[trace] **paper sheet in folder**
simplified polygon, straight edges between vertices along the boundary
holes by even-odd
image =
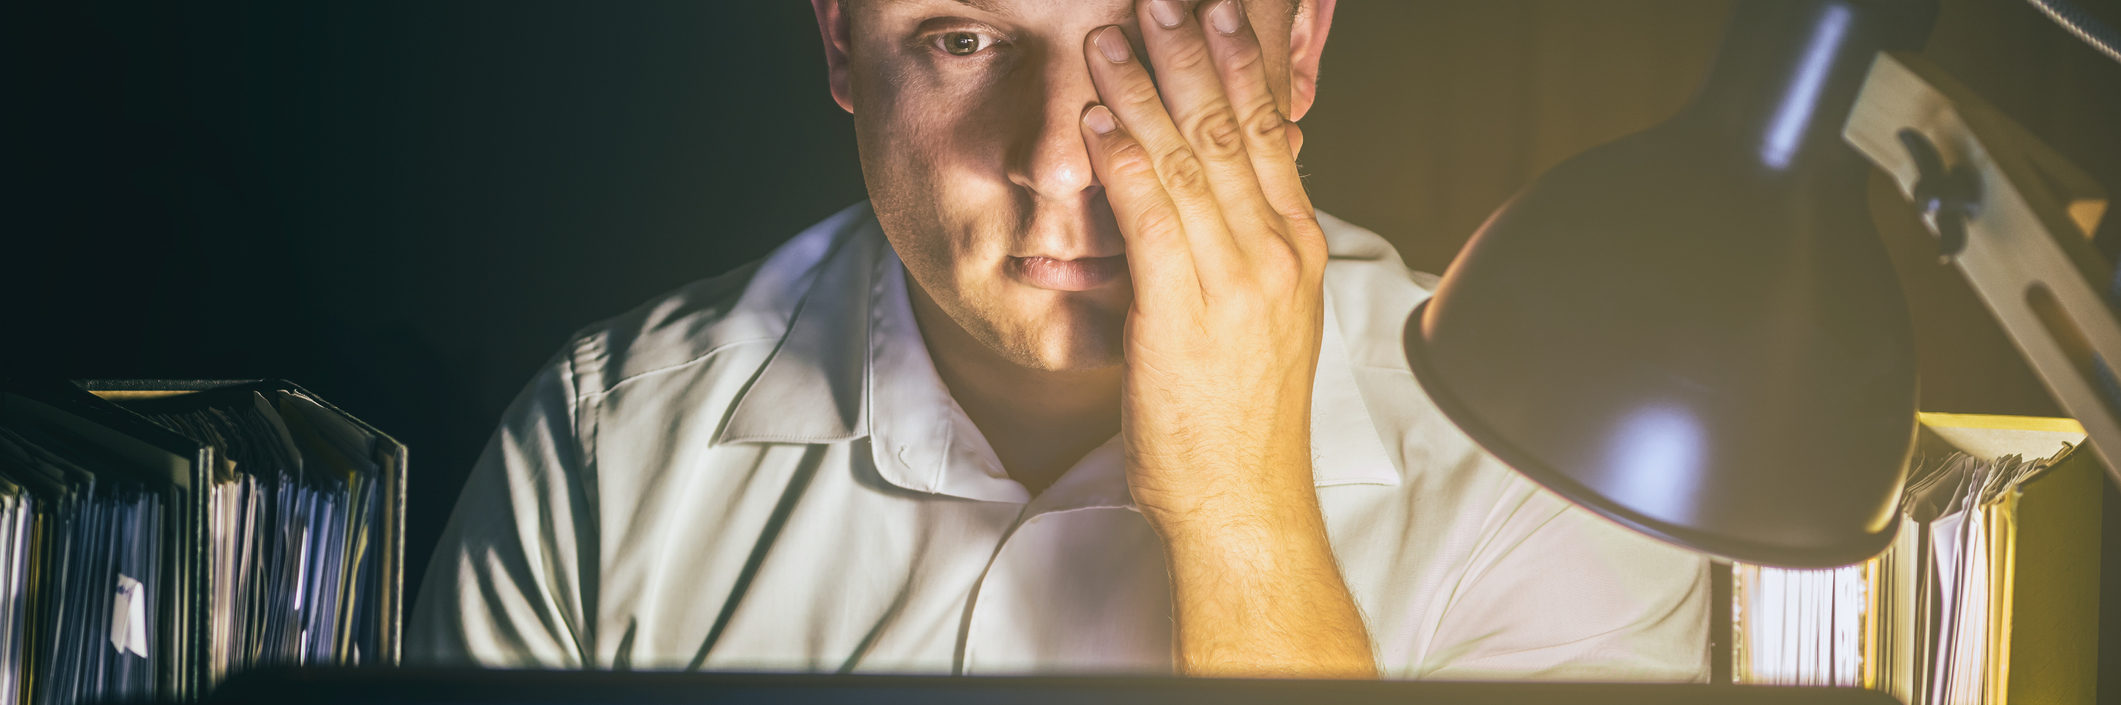
[[[0,391],[0,703],[70,703],[88,699],[178,698],[196,695],[232,672],[261,665],[394,664],[398,655],[404,446],[294,385],[284,382],[179,382],[15,383]]]
[[[2075,452],[2087,435],[2075,422],[2063,419],[1923,413],[1913,474],[1903,502],[1899,536],[1884,554],[1863,563],[1832,570],[1788,570],[1742,564],[1734,566],[1734,675],[1739,682],[1860,686],[1887,691],[1908,704],[2091,702],[2096,698],[2096,658],[2103,475],[2092,452]]]

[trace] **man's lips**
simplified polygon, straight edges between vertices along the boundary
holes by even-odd
[[[1128,274],[1124,255],[1119,256],[1060,259],[1039,256],[1010,258],[1010,270],[1017,278],[1035,287],[1059,291],[1084,291],[1110,285],[1123,280]]]

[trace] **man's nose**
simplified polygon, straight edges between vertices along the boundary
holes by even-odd
[[[1081,112],[1096,101],[1095,89],[1079,55],[1050,58],[1036,75],[1032,85],[1025,87],[1023,105],[1011,141],[1007,170],[1011,181],[1044,199],[1059,200],[1076,198],[1097,183],[1092,169],[1079,125]]]

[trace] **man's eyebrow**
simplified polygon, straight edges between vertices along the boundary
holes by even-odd
[[[992,14],[1002,14],[1002,7],[994,0],[953,0],[957,3],[973,9]],[[885,0],[890,3],[903,5],[920,3],[922,0]]]
[[[986,13],[998,15],[1007,14],[1002,3],[995,0],[952,0],[958,4]],[[1133,20],[1135,16],[1135,10],[1131,2],[1119,6],[1108,20],[1107,24],[1124,24]],[[913,4],[922,0],[886,0],[898,4]]]
[[[967,6],[980,11],[992,14],[1001,14],[1001,8],[992,0],[954,0],[960,4]]]

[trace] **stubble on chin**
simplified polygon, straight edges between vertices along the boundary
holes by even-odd
[[[1096,304],[1087,297],[1078,296],[1024,328],[1025,354],[1012,360],[1018,365],[1047,372],[1084,372],[1112,368],[1123,363],[1124,315],[1126,308],[1124,302],[1113,311]]]

